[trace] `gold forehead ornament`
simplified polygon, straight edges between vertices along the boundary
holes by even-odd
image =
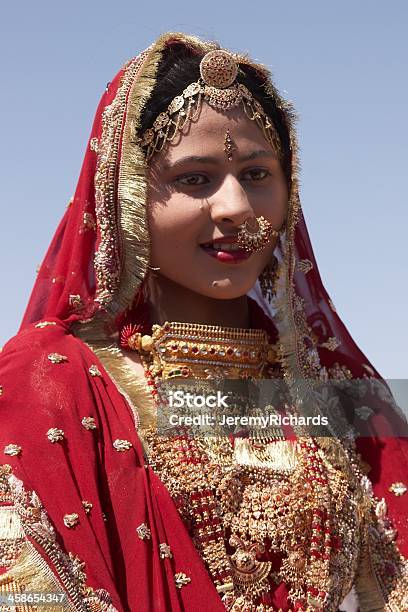
[[[137,141],[146,151],[146,159],[149,160],[155,152],[161,151],[166,143],[173,140],[177,133],[182,131],[187,124],[198,119],[203,100],[214,108],[224,111],[234,108],[241,104],[247,117],[256,123],[262,130],[265,137],[280,158],[282,153],[280,139],[274,124],[246,86],[236,81],[239,69],[239,65],[235,56],[227,51],[218,49],[209,52],[203,57],[200,63],[200,78],[186,87],[181,94],[175,97],[170,103],[166,111],[159,114],[151,128],[147,129]]]
[[[224,140],[224,151],[227,157],[228,161],[232,161],[233,157],[233,153],[237,148],[231,136],[229,129],[227,129],[226,132]]]

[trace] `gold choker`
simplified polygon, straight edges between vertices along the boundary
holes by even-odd
[[[122,333],[122,347],[124,338],[128,348],[150,357],[150,371],[153,376],[159,376],[163,379],[174,378],[199,378],[203,379],[222,378],[239,379],[258,378],[262,377],[267,366],[276,362],[276,351],[268,341],[267,332],[261,329],[245,329],[187,323],[167,322],[162,325],[153,325],[151,336],[133,333],[131,327],[125,328]]]

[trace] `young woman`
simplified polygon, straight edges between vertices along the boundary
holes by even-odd
[[[157,611],[394,610],[408,610],[406,562],[407,452],[404,440],[374,432],[391,432],[377,403],[394,410],[392,399],[380,377],[352,340],[322,285],[300,206],[297,184],[297,155],[293,109],[275,90],[266,67],[184,34],[165,34],[123,68],[106,89],[96,114],[78,186],[43,262],[19,334],[3,348],[0,371],[0,446],[4,461],[0,470],[0,591],[5,605],[53,605],[55,609]],[[267,437],[163,435],[155,426],[158,409],[166,402],[159,384],[169,380],[279,379],[287,385],[295,411],[328,418],[324,436],[315,437],[295,425]],[[367,435],[354,440],[340,412],[323,407],[317,382],[366,380],[372,392],[361,396],[352,417],[365,423]],[[395,413],[392,425],[403,426],[403,420]]]

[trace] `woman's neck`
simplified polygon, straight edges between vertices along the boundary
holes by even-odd
[[[212,298],[198,294],[158,274],[149,277],[148,283],[149,309],[153,323],[163,324],[165,321],[169,321],[215,325],[226,327],[249,328],[249,315],[248,300],[246,295],[233,299],[225,300]]]

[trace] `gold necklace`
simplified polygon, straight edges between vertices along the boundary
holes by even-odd
[[[159,376],[163,379],[176,378],[226,378],[237,379],[262,378],[269,366],[277,362],[277,353],[275,347],[269,343],[266,331],[259,329],[242,329],[190,323],[167,322],[162,325],[152,325],[152,335],[144,335],[136,331],[135,327],[127,326],[121,331],[121,345],[138,352],[150,361],[149,368],[153,376]]]

